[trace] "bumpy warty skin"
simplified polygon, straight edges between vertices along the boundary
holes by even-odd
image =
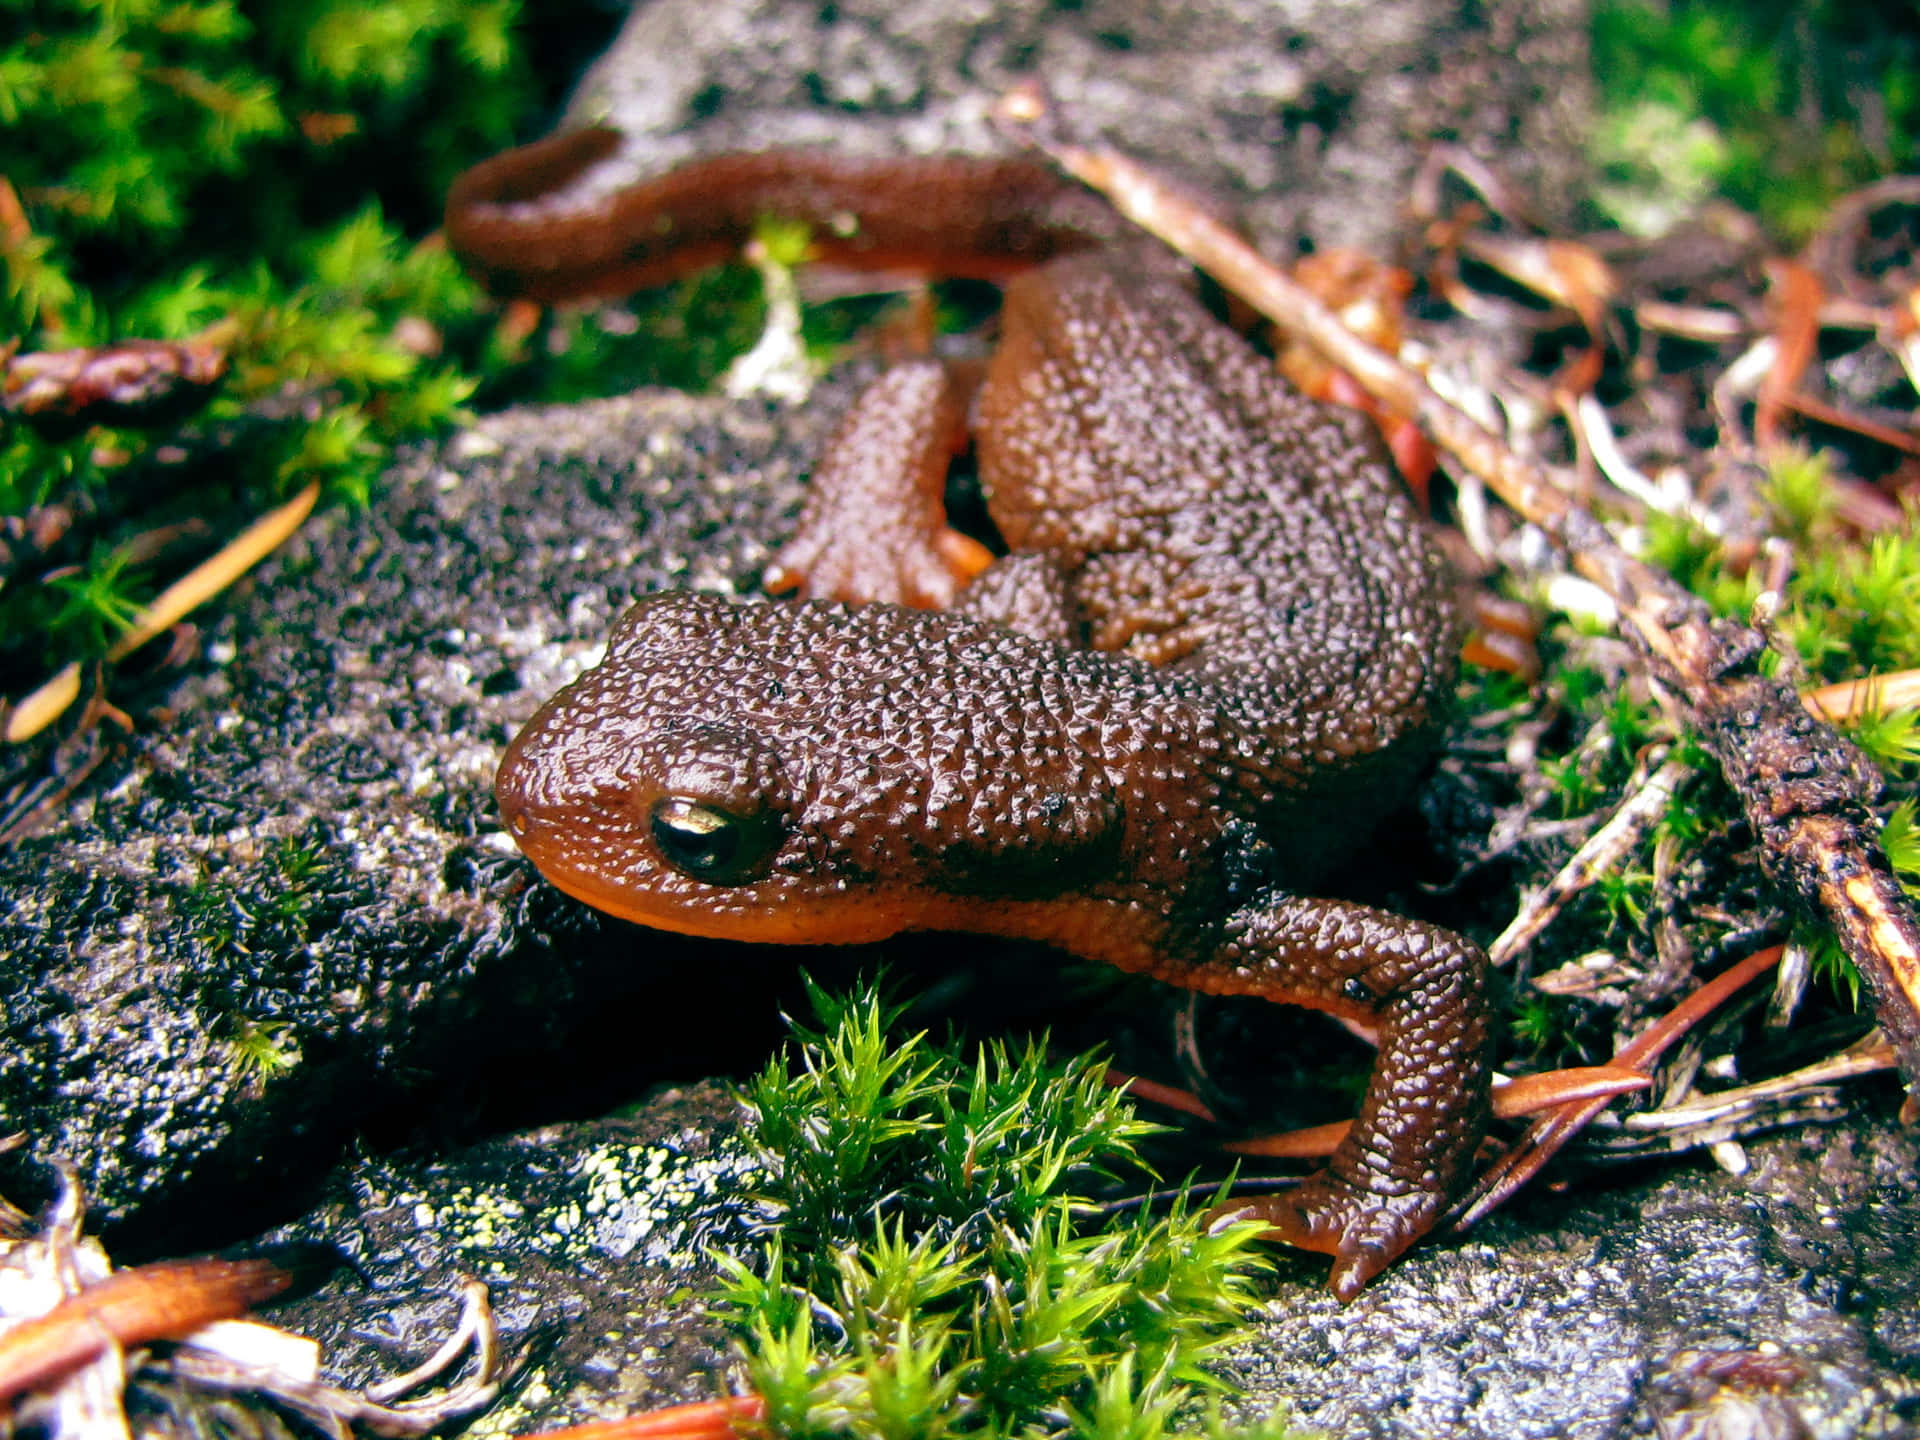
[[[603,664],[563,693],[517,738],[501,784],[508,816],[536,816],[519,835],[544,870],[592,902],[629,914],[610,896],[646,895],[648,918],[677,903],[690,907],[689,928],[727,933],[787,922],[800,934],[823,926],[836,938],[866,940],[958,913],[942,901],[987,900],[993,907],[1070,895],[1134,904],[1144,887],[1160,891],[1153,904],[1172,906],[1192,848],[1218,838],[1210,803],[1227,789],[1214,718],[1188,688],[1138,662],[1071,651],[968,616],[816,602],[741,606],[710,595],[666,594],[642,602],[620,623]],[[777,813],[783,837],[764,879],[719,888],[687,877],[659,858],[647,832],[651,806],[668,794],[693,794]],[[1168,806],[1121,803],[1138,773],[1179,799]]]
[[[704,595],[664,595],[641,602],[619,625],[603,665],[557,697],[516,741],[502,772],[501,799],[521,841],[563,886],[621,914],[620,896],[647,895],[649,919],[672,903],[690,907],[687,928],[754,934],[807,928],[806,910],[836,938],[865,939],[920,925],[983,921],[946,900],[1042,901],[1070,895],[1203,924],[1256,872],[1304,885],[1359,838],[1420,754],[1451,672],[1453,618],[1443,569],[1411,504],[1360,418],[1300,398],[1168,276],[1123,277],[1104,256],[1057,264],[1010,289],[1004,338],[981,400],[980,459],[995,518],[1029,570],[1047,565],[1064,583],[1016,590],[989,571],[973,603],[950,615],[819,602],[742,606]],[[646,828],[656,798],[716,783],[726,792],[778,813],[785,838],[765,879],[729,888],[692,880],[658,858]],[[1001,608],[1042,606],[1060,595],[1067,614],[1019,624],[1078,636],[1080,648],[1034,639],[994,623]],[[1108,958],[1139,965],[1130,935]],[[992,929],[1038,925],[1030,913]]]
[[[694,593],[652,597],[622,619],[600,666],[555,697],[511,746],[497,785],[508,828],[549,879],[594,905],[653,926],[749,940],[866,941],[911,929],[948,928],[1038,939],[1196,989],[1302,1003],[1374,1023],[1381,1053],[1362,1113],[1323,1174],[1253,1207],[1285,1239],[1336,1254],[1333,1288],[1346,1299],[1433,1224],[1464,1172],[1486,1119],[1484,956],[1456,935],[1397,916],[1300,893],[1394,804],[1427,749],[1452,673],[1456,627],[1444,568],[1364,421],[1301,398],[1167,274],[1099,252],[1055,262],[1009,287],[1002,336],[978,403],[977,454],[993,517],[1012,550],[947,613],[815,601],[745,605]],[[908,404],[904,388],[874,386],[877,403]],[[843,426],[841,438],[893,428]]]
[[[1003,337],[981,399],[979,449],[995,519],[1012,548],[1048,554],[1068,576],[1077,626],[1092,649],[1117,649],[1214,686],[1251,809],[1233,808],[1273,829],[1299,820],[1301,792],[1332,786],[1358,795],[1350,771],[1376,792],[1383,759],[1417,750],[1432,729],[1453,676],[1457,625],[1445,566],[1367,422],[1355,412],[1310,401],[1275,377],[1270,364],[1207,315],[1175,278],[1150,267],[1130,273],[1105,256],[1058,262],[1047,275],[1009,288]],[[1296,877],[1309,882],[1336,848],[1360,838],[1330,829],[1311,846],[1289,845]],[[1363,832],[1369,816],[1363,811],[1346,828]]]

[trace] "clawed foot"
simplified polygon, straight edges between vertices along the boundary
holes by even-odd
[[[836,599],[852,604],[886,602],[927,609],[948,609],[966,585],[992,562],[993,556],[981,543],[945,526],[932,534],[900,528],[832,531],[824,524],[807,528],[780,551],[763,576],[764,588],[773,593],[797,592],[804,598]]]
[[[1425,1191],[1386,1196],[1365,1192],[1329,1172],[1321,1172],[1289,1192],[1221,1206],[1215,1213],[1218,1218],[1254,1219],[1267,1223],[1271,1237],[1295,1247],[1335,1256],[1329,1287],[1340,1301],[1351,1302],[1368,1281],[1380,1273],[1432,1227],[1442,1211],[1442,1197]]]

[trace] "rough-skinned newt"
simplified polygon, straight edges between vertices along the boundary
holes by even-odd
[[[1334,1254],[1333,1290],[1348,1299],[1433,1224],[1464,1174],[1487,1117],[1483,954],[1454,933],[1375,909],[1302,893],[1399,801],[1431,747],[1458,646],[1449,582],[1420,517],[1362,417],[1301,398],[1162,267],[1097,249],[1031,269],[1008,285],[999,343],[974,406],[978,463],[991,514],[1010,550],[943,612],[815,599],[750,605],[690,592],[645,598],[617,624],[604,662],[550,700],[511,744],[496,782],[507,830],[553,884],[607,912],[660,929],[760,942],[861,942],[926,928],[1031,938],[1202,992],[1247,994],[1322,1009],[1376,1027],[1380,1055],[1359,1118],[1323,1173],[1247,1208],[1289,1242]],[[902,439],[950,426],[959,404],[942,367],[918,361],[878,380],[839,433],[828,484],[777,568],[789,581],[824,574],[877,476],[937,487],[943,446]]]

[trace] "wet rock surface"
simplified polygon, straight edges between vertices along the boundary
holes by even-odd
[[[1539,1191],[1460,1242],[1431,1247],[1380,1279],[1350,1308],[1290,1286],[1233,1360],[1236,1369],[1260,1397],[1290,1398],[1301,1422],[1344,1437],[1694,1435],[1920,1435],[1920,1268],[1913,1260],[1920,1224],[1920,1142],[1913,1132],[1857,1120],[1754,1143],[1745,1176],[1724,1175],[1697,1162],[1623,1183],[1593,1175],[1558,1197]],[[1872,1110],[1889,1115],[1895,1101],[1884,1089]]]
[[[343,1138],[365,1127],[459,1131],[478,1089],[513,1090],[516,1077],[597,1060],[582,1034],[631,1008],[653,1031],[612,1058],[630,1073],[669,1075],[679,1054],[694,1074],[724,1053],[728,1025],[659,1025],[676,1008],[698,1013],[713,999],[701,947],[612,926],[533,881],[493,817],[491,778],[501,747],[541,700],[586,663],[633,595],[672,585],[745,586],[799,501],[801,475],[848,387],[827,385],[803,411],[659,392],[592,405],[500,415],[440,448],[403,457],[373,510],[323,516],[267,567],[211,630],[205,661],[173,692],[174,726],[136,736],[117,767],[97,778],[68,821],[0,860],[0,985],[5,995],[0,1111],[37,1154],[73,1157],[101,1222],[133,1218],[193,1242],[210,1202],[230,1225],[234,1207],[290,1205],[280,1188],[319,1176]]]
[[[762,1234],[752,1198],[758,1163],[739,1137],[739,1107],[723,1086],[703,1085],[661,1092],[629,1117],[551,1126],[484,1143],[428,1163],[371,1162],[354,1167],[336,1198],[274,1234],[275,1241],[314,1241],[337,1249],[353,1267],[311,1295],[275,1310],[273,1323],[321,1340],[334,1378],[354,1388],[374,1385],[425,1360],[456,1327],[464,1279],[485,1283],[513,1377],[506,1395],[466,1433],[508,1436],[562,1423],[624,1416],[651,1406],[713,1398],[736,1387],[727,1332],[706,1306],[717,1273],[708,1251],[747,1252]]]

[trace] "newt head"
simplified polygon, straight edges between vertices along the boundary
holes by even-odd
[[[707,597],[667,595],[636,605],[615,630],[604,662],[551,699],[511,743],[496,780],[496,796],[507,831],[550,882],[598,909],[657,928],[748,939],[778,939],[783,852],[792,846],[800,796],[763,724],[740,712],[739,677],[716,642],[731,609]]]
[[[993,771],[968,758],[982,729],[1003,735],[1007,723],[993,714],[964,714],[948,673],[919,674],[902,665],[903,654],[965,657],[950,620],[885,605],[850,609],[832,603],[739,604],[711,595],[669,592],[640,601],[615,627],[605,660],[552,698],[511,742],[495,782],[504,827],[547,879],[576,898],[623,919],[678,933],[761,942],[860,943],[913,929],[966,927],[982,903],[972,878],[966,840],[990,818],[999,851],[991,868],[1001,879],[1020,870],[1019,841],[1029,837],[1057,872],[1062,851],[1085,852],[1088,820],[1108,817],[1082,803],[1036,806],[1025,833],[1017,821],[1026,807],[992,789]]]

